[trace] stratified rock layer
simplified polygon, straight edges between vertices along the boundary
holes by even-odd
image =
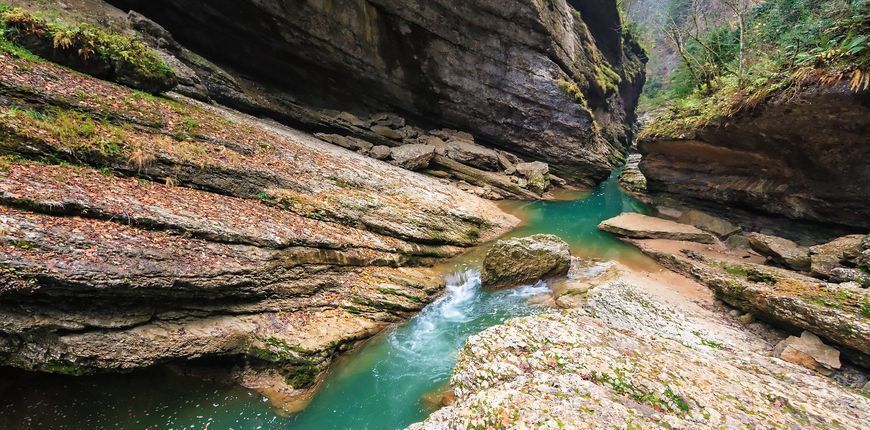
[[[291,396],[311,387],[335,354],[422,308],[441,290],[439,275],[424,265],[501,234],[518,222],[492,204],[427,177],[330,145],[308,134],[185,99],[159,98],[91,78],[53,64],[0,53],[0,312],[0,363],[28,369],[69,374],[129,370],[161,363],[202,358],[221,359],[282,375]]]
[[[220,102],[246,109],[289,114],[294,121],[323,126],[293,106],[301,103],[329,109],[367,112],[395,111],[418,122],[460,129],[473,134],[479,141],[550,163],[560,176],[579,182],[602,181],[621,160],[631,139],[635,104],[643,83],[643,52],[623,30],[616,0],[578,2],[531,0],[414,1],[384,0],[367,1],[335,0],[316,2],[266,0],[172,1],[111,0],[112,5],[141,12],[170,30],[175,39],[220,64],[224,64],[268,88],[256,101],[230,94],[242,90],[237,83],[228,93],[221,86],[211,95]],[[404,136],[389,127],[378,125],[382,137],[399,140]]]
[[[870,91],[852,92],[845,82],[834,86],[812,86],[782,95],[749,112],[745,112],[685,135],[652,137],[641,141],[639,147],[643,157],[640,167],[648,181],[648,191],[665,192],[699,199],[752,208],[797,219],[812,220],[870,229],[870,114]]]

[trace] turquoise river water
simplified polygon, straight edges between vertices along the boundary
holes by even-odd
[[[445,387],[450,377],[457,353],[468,337],[509,318],[532,314],[543,310],[534,298],[548,295],[549,287],[543,283],[512,290],[490,292],[480,289],[478,266],[484,247],[445,265],[446,293],[406,323],[387,330],[355,351],[340,358],[331,369],[317,394],[303,411],[291,416],[279,416],[262,396],[239,387],[230,387],[179,375],[164,369],[149,370],[128,375],[73,377],[32,374],[9,369],[0,369],[0,429],[206,429],[375,430],[401,429],[412,423],[423,420],[432,408],[426,398],[440,399],[437,395],[427,395]],[[507,202],[503,207],[525,220],[524,226],[512,232],[511,236],[545,233],[557,234],[569,242],[575,255],[604,259],[614,259],[642,269],[651,264],[634,249],[597,230],[600,221],[626,211],[644,211],[643,206],[617,189],[615,176],[590,193],[575,196],[570,200],[550,202]]]

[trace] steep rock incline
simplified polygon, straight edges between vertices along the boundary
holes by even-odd
[[[302,132],[182,98],[160,98],[102,81],[29,57],[0,51],[0,363],[28,369],[71,374],[129,370],[171,361],[216,358],[244,364],[242,373],[266,369],[283,387],[269,390],[288,398],[307,392],[336,353],[419,310],[440,292],[438,273],[421,266],[497,236],[519,222],[492,204],[430,178],[325,143]]]
[[[210,95],[218,101],[246,109],[281,113],[282,117],[321,129],[328,125],[297,108],[299,104],[366,114],[394,110],[422,126],[445,126],[470,132],[485,144],[551,163],[556,173],[574,182],[589,183],[606,178],[609,171],[621,162],[631,139],[635,105],[643,83],[644,53],[629,35],[623,34],[616,1],[568,2],[561,0],[462,1],[332,0],[321,2],[263,0],[174,2],[170,1],[111,0],[112,5],[142,13],[166,27],[178,41],[214,61],[237,71],[249,88],[269,88],[255,97],[237,96],[245,85],[228,92],[225,85],[212,85]]]
[[[851,92],[847,82],[832,86],[808,86],[796,92],[790,91],[767,102],[760,107],[696,130],[684,130],[649,136],[641,140],[639,147],[643,157],[640,167],[647,179],[649,192],[662,192],[760,210],[793,218],[819,221],[866,229],[870,228],[870,104],[870,91]]]

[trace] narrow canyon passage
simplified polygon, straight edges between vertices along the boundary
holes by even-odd
[[[546,303],[553,293],[546,283],[493,292],[481,289],[479,273],[484,246],[438,268],[448,282],[444,295],[407,322],[385,332],[337,360],[311,403],[302,412],[288,416],[278,415],[263,396],[240,388],[208,383],[192,377],[181,376],[167,369],[158,369],[126,375],[73,377],[27,374],[3,369],[0,396],[4,405],[0,417],[0,428],[15,428],[16,423],[26,423],[33,428],[93,429],[100,428],[169,428],[176,429],[231,428],[239,430],[270,429],[326,430],[331,429],[400,429],[424,419],[442,401],[437,392],[449,381],[459,351],[469,336],[511,318],[543,312],[553,308]],[[618,171],[594,191],[566,196],[569,200],[542,202],[504,202],[503,206],[524,220],[524,224],[507,236],[521,236],[542,233],[556,234],[568,241],[574,254],[605,261],[617,260],[642,272],[658,271],[658,266],[634,248],[598,230],[599,222],[625,212],[646,211],[641,203],[621,192],[616,182]]]
[[[0,0],[0,430],[617,430],[868,429],[870,413],[870,0]]]

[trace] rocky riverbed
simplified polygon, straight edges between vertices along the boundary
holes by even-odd
[[[776,428],[860,428],[870,417],[866,371],[852,365],[840,369],[839,351],[805,331],[799,340],[720,304],[721,291],[707,288],[691,279],[710,285],[697,269],[684,271],[689,278],[674,274],[641,275],[612,262],[591,262],[575,258],[566,282],[555,286],[554,306],[564,309],[513,320],[469,338],[450,381],[456,401],[409,429],[535,428],[739,428],[765,426]],[[664,262],[668,257],[651,250],[651,239],[641,243],[641,249]],[[867,319],[843,309],[841,316],[858,324]],[[829,378],[833,370],[828,365],[837,366],[837,378]],[[858,334],[866,346],[867,333]]]

